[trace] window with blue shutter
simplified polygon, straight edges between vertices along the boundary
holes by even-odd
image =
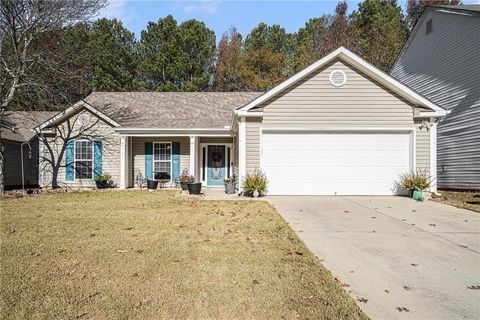
[[[103,170],[102,157],[103,150],[102,152],[102,141],[94,141],[94,178],[102,174]]]
[[[73,181],[75,177],[74,170],[74,141],[68,141],[66,147],[65,153],[66,159],[65,167],[66,173],[66,181]]]
[[[152,180],[153,178],[153,143],[151,142],[146,142],[145,145],[145,178]]]
[[[172,145],[172,180],[179,178],[180,174],[180,142],[173,142]]]

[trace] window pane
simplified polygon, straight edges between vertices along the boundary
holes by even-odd
[[[75,165],[76,175],[76,179],[92,179],[92,161],[76,161]]]

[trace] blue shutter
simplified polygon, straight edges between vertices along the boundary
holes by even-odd
[[[180,142],[173,142],[172,145],[172,181],[180,176]]]
[[[152,180],[153,178],[153,143],[151,142],[146,142],[145,145],[145,177],[148,179]]]
[[[66,157],[66,164],[65,162],[66,168],[66,181],[73,181],[75,177],[74,172],[74,141],[68,141],[66,147],[65,153]]]
[[[102,141],[94,141],[94,178],[102,174],[103,169],[102,160]]]

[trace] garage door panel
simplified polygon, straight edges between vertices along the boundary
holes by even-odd
[[[264,133],[262,139],[262,168],[269,180],[269,194],[343,194],[347,195],[374,194],[382,195],[394,193],[394,183],[398,178],[399,174],[409,170],[410,148],[410,134],[404,133],[360,134],[356,133],[344,134],[282,134]]]

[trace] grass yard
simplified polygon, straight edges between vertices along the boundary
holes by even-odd
[[[468,192],[459,192],[453,191],[439,190],[438,192],[443,196],[439,198],[432,198],[432,200],[438,202],[454,206],[460,208],[466,209],[480,213],[480,193]],[[477,204],[470,204],[466,202],[474,202]]]
[[[152,193],[136,191],[132,192],[86,192],[43,196],[0,202],[0,217],[1,221],[0,315],[6,319],[156,319],[165,318],[280,319],[362,319],[367,318],[334,278],[305,247],[282,218],[268,203],[260,201],[211,201],[189,202],[175,200],[173,192],[165,191]]]

